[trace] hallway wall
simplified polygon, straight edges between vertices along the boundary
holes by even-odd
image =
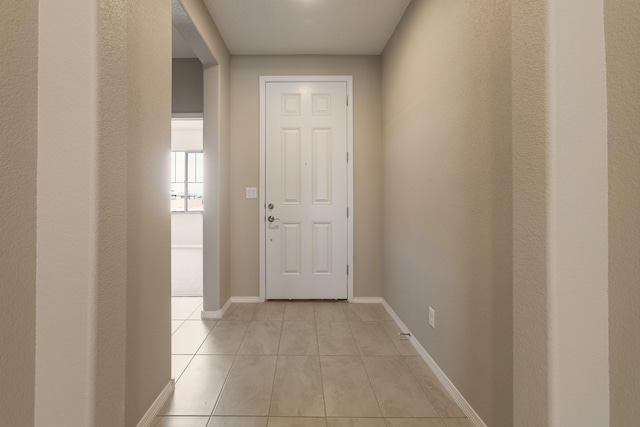
[[[127,301],[125,426],[135,426],[170,380],[170,376],[170,252],[170,217],[166,186],[158,183],[169,183],[169,155],[171,144],[171,9],[169,3],[152,0],[127,1],[128,117],[128,131],[127,264]]]
[[[511,113],[511,8],[508,0],[485,2],[413,1],[383,53],[382,97],[384,132],[383,148],[384,234],[384,297],[485,422],[491,427],[512,426],[512,318]],[[436,311],[436,329],[428,326],[428,306]]]
[[[230,191],[231,213],[231,296],[259,296],[259,212],[258,199],[245,199],[245,187],[258,187],[260,170],[259,77],[277,75],[352,75],[354,96],[354,245],[354,296],[381,296],[382,282],[382,241],[380,232],[382,225],[382,177],[381,140],[382,126],[380,88],[381,83],[380,58],[376,56],[233,56],[231,62],[231,172]]]
[[[514,425],[608,425],[609,415],[608,312],[607,177],[607,105],[603,1],[557,0],[519,0],[512,3],[513,171],[513,247]]]
[[[73,0],[63,5],[40,1],[37,20],[27,29],[38,36],[38,81],[24,93],[37,90],[38,111],[37,124],[37,208],[25,206],[24,218],[37,213],[36,313],[35,425],[135,426],[170,379],[169,217],[166,186],[160,184],[169,180],[171,52],[170,31],[171,9],[146,0],[103,4],[97,1]],[[16,56],[23,59],[33,52],[25,51]],[[20,355],[28,361],[30,353]]]
[[[203,307],[205,311],[216,311],[222,308],[230,296],[230,234],[229,181],[230,135],[229,121],[230,95],[230,55],[218,30],[202,0],[174,0],[174,17],[181,9],[190,23],[183,30],[188,31],[190,46],[194,49],[203,65],[203,80],[204,152],[205,170],[210,172],[205,174],[204,191],[204,199],[209,201],[203,213],[203,292],[204,300]]]
[[[0,186],[3,192],[3,207],[0,211],[0,280],[2,291],[0,302],[0,339],[1,347],[0,381],[5,391],[0,399],[0,411],[3,421],[9,425],[33,425],[34,415],[36,309],[35,304],[36,282],[36,186],[37,130],[38,2],[6,2],[0,15],[0,55],[4,64],[0,67],[0,143],[2,151],[0,158]]]
[[[171,296],[203,296],[203,213],[171,213],[171,273],[172,277]],[[173,118],[172,122],[171,139],[171,147],[172,151],[186,150],[203,151],[203,120],[177,120]],[[173,76],[172,101],[176,99],[176,93],[180,86],[188,86],[188,79],[182,81],[176,85],[177,81],[175,73],[177,60],[173,59]],[[198,102],[198,92],[187,89],[187,93],[182,94],[185,104]],[[190,112],[202,115],[202,82],[191,85],[191,89],[198,88],[199,92],[200,111],[190,109]],[[202,81],[202,66],[198,59],[196,60],[198,67],[193,67],[200,70],[199,77]],[[176,105],[172,102],[173,109],[172,113],[176,114]]]
[[[637,377],[640,370],[640,294],[640,165],[640,25],[640,4],[635,0],[605,0],[605,30],[607,69],[609,164],[609,310],[610,368],[610,417],[612,427],[620,427],[636,424],[640,418],[640,382]]]
[[[128,249],[127,216],[128,175],[127,170],[128,129],[127,116],[127,7],[100,8],[97,1],[70,0],[63,6],[48,2],[39,2],[38,41],[38,106],[37,219],[36,348],[35,425],[82,425],[91,426],[124,424],[127,316],[126,297],[138,287],[127,283],[127,253]]]

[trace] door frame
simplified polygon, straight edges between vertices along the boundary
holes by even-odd
[[[320,83],[335,82],[346,82],[348,102],[347,109],[347,148],[349,159],[347,163],[347,204],[349,211],[347,222],[347,263],[349,269],[347,279],[348,301],[353,302],[353,279],[354,275],[353,260],[353,234],[354,226],[353,187],[353,166],[354,162],[353,147],[353,77],[348,75],[333,75],[317,76],[297,75],[293,76],[260,76],[260,167],[259,200],[260,245],[260,301],[264,303],[266,296],[266,227],[265,223],[266,213],[266,190],[265,186],[266,176],[266,84],[274,82],[316,82]]]

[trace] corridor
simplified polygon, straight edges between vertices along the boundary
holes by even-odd
[[[176,381],[175,393],[155,421],[155,427],[266,427],[320,426],[335,427],[468,427],[472,425],[443,388],[408,340],[400,339],[397,325],[381,304],[350,304],[343,302],[271,302],[256,304],[232,304],[222,320],[212,321],[201,320],[202,298],[183,297],[172,299],[172,376]]]

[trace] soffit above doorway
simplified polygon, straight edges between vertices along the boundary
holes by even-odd
[[[224,40],[231,54],[236,55],[283,55],[308,54],[375,55],[381,54],[411,0],[205,0],[206,5]]]
[[[172,58],[197,58],[197,56],[187,42],[176,28],[172,24]]]

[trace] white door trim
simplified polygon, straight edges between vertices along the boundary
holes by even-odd
[[[266,141],[265,136],[266,114],[266,98],[265,94],[266,84],[270,82],[345,82],[347,86],[348,103],[347,108],[347,146],[349,158],[347,166],[348,203],[349,215],[347,224],[348,230],[347,237],[348,241],[347,248],[349,270],[348,279],[348,302],[353,301],[353,279],[354,275],[353,260],[353,226],[354,222],[353,191],[353,165],[354,161],[353,148],[353,76],[342,76],[328,75],[326,76],[260,76],[260,168],[259,201],[260,245],[260,301],[265,301],[266,292],[265,237],[265,219],[266,215],[265,198],[265,181]]]

